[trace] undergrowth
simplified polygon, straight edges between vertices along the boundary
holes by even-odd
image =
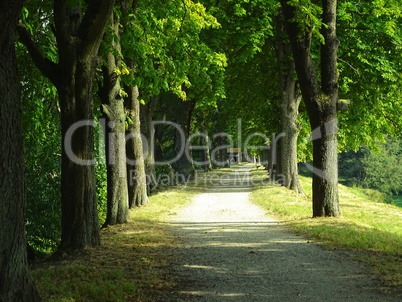
[[[131,210],[129,222],[123,225],[110,226],[101,231],[102,243],[100,247],[87,249],[82,252],[70,255],[64,255],[58,261],[50,260],[35,264],[32,268],[32,274],[43,300],[50,302],[85,302],[154,301],[158,301],[163,292],[172,287],[175,283],[165,275],[173,256],[171,252],[178,244],[169,232],[169,228],[163,221],[189,202],[192,196],[198,193],[197,189],[183,190],[180,186],[159,193],[150,197],[150,203],[145,206]]]

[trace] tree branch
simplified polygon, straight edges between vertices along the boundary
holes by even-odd
[[[64,58],[65,57],[62,52],[69,52],[70,48],[69,46],[71,43],[71,37],[68,32],[67,24],[68,24],[66,13],[66,4],[67,0],[55,0],[54,3],[54,9],[55,31],[56,31],[55,35],[59,49],[59,58]]]
[[[311,38],[312,40],[311,32],[302,32],[301,28],[296,22],[292,21],[294,18],[296,8],[290,5],[287,0],[281,0],[281,4],[287,30],[292,50],[296,71],[298,78],[299,84],[305,104],[308,109],[309,116],[314,120],[314,117],[318,109],[316,101],[320,94],[316,73],[313,60],[311,56]]]
[[[43,57],[39,50],[33,41],[29,32],[23,23],[19,22],[17,26],[17,30],[21,43],[25,45],[35,65],[43,74],[45,76],[57,87],[58,85],[58,65],[48,59]]]
[[[111,15],[115,0],[92,0],[90,2],[80,26],[78,34],[81,39],[83,48],[82,50],[84,54],[91,55],[91,54],[96,55],[98,50],[98,47],[103,35],[108,21]]]

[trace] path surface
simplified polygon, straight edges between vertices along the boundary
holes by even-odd
[[[250,166],[232,168],[232,173],[219,182],[210,183],[211,190],[196,197],[188,207],[172,217],[171,223],[175,233],[183,243],[179,251],[178,262],[173,265],[173,273],[179,284],[174,297],[165,296],[165,301],[319,301],[392,301],[392,299],[376,291],[371,280],[365,275],[364,268],[357,263],[334,252],[326,250],[286,231],[277,220],[265,215],[264,210],[249,201],[250,188],[249,175]]]

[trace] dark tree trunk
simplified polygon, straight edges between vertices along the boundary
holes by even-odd
[[[336,65],[336,55],[339,42],[336,37],[336,0],[322,1],[323,14],[322,19],[327,28],[323,27],[322,32],[325,42],[321,47],[321,90],[319,86],[311,54],[311,32],[303,32],[297,23],[292,22],[296,7],[290,6],[287,1],[281,0],[284,15],[291,44],[297,74],[303,98],[307,109],[312,130],[313,148],[313,217],[330,216],[340,216],[338,189],[337,134],[337,119],[336,104],[338,96],[338,75]]]
[[[89,246],[96,246],[100,244],[100,238],[96,194],[94,161],[93,100],[93,81],[96,68],[98,64],[98,50],[108,21],[112,13],[114,1],[110,0],[90,1],[83,16],[82,8],[69,8],[66,0],[54,1],[54,12],[55,30],[59,59],[57,64],[43,58],[38,49],[31,39],[27,30],[20,25],[19,29],[20,39],[24,43],[31,55],[36,65],[52,82],[57,88],[59,95],[61,111],[61,131],[63,139],[62,147],[61,186],[62,232],[59,250],[77,250]]]
[[[100,95],[102,102],[102,106],[106,123],[104,124],[107,171],[107,215],[104,225],[110,225],[126,223],[128,218],[128,207],[129,209],[128,194],[126,159],[125,130],[126,115],[124,108],[124,100],[121,94],[120,76],[115,73],[115,69],[121,69],[121,61],[120,57],[116,56],[110,51],[107,55],[107,65],[102,68],[104,81],[102,89],[100,89]],[[116,18],[112,18],[110,31],[112,32],[113,38],[112,46],[115,51],[121,53],[119,27],[120,23]]]
[[[203,165],[203,170],[206,171],[211,171],[212,169],[211,154],[210,146],[211,148],[211,142],[210,138],[208,134],[208,128],[206,124],[206,121],[207,117],[203,113],[202,120],[202,127],[204,130],[200,137],[200,144],[205,148],[203,154],[202,153]]]
[[[182,175],[181,179],[186,179],[194,174],[194,167],[193,162],[191,156],[191,150],[189,149],[190,145],[186,143],[189,141],[190,129],[192,114],[196,104],[196,101],[192,100],[180,102],[179,106],[181,106],[180,111],[181,118],[179,122],[182,132],[176,130],[175,143],[175,153],[179,156],[177,161],[173,165],[174,169]]]
[[[276,52],[279,70],[280,85],[282,102],[281,105],[281,114],[282,130],[285,135],[281,139],[280,158],[281,156],[281,170],[277,171],[283,176],[284,186],[298,193],[302,192],[300,183],[298,177],[297,154],[297,141],[300,129],[300,126],[297,122],[298,110],[301,99],[297,92],[297,83],[295,77],[295,67],[294,62],[291,58],[291,47],[285,36],[285,25],[281,14],[276,21]]]
[[[25,218],[26,200],[24,182],[24,166],[22,136],[20,121],[20,98],[21,98],[17,68],[15,48],[15,28],[23,1],[13,0],[9,1],[2,1],[0,5],[0,97],[0,206],[0,302],[12,302],[16,301],[23,302],[37,301],[41,300],[35,288],[28,269],[25,229]]]
[[[211,159],[215,167],[222,168],[226,163],[227,158],[226,147],[222,147],[225,145],[225,137],[221,135],[219,135],[215,137],[214,144],[214,148],[212,152],[211,153]]]
[[[59,94],[61,111],[61,133],[64,141],[62,153],[61,180],[62,231],[60,250],[74,250],[81,249],[87,246],[95,246],[100,244],[100,238],[96,195],[95,172],[94,165],[90,161],[94,159],[94,133],[92,124],[93,118],[92,83],[88,82],[88,78],[93,79],[93,73],[96,65],[95,61],[76,64],[66,75],[72,80],[69,84],[65,80],[58,90]],[[81,125],[78,123],[85,123],[73,133],[74,125]]]
[[[212,169],[212,165],[210,153],[210,148],[211,142],[206,129],[205,130],[202,137],[201,135],[201,143],[205,148],[203,155],[204,171],[211,171]]]
[[[147,186],[147,191],[149,194],[156,188],[157,184],[156,174],[155,167],[155,156],[154,154],[155,150],[151,147],[155,147],[155,130],[152,123],[154,113],[156,105],[158,101],[158,96],[154,96],[148,103],[140,106],[140,113],[141,133],[145,139],[144,158],[145,170],[146,174]]]
[[[336,34],[336,26],[337,0],[327,0],[322,2],[323,13],[322,18],[323,23],[327,25],[322,27],[322,32],[325,42],[321,47],[321,84],[323,93],[319,99],[319,114],[310,116],[313,121],[311,123],[312,129],[316,129],[321,126],[321,137],[313,141],[313,165],[323,172],[321,177],[315,172],[313,179],[313,217],[326,216],[340,216],[338,189],[338,147],[337,134],[338,130],[337,121],[338,81],[339,74],[337,68],[337,52],[339,44]],[[313,120],[318,116],[320,120]]]
[[[128,95],[126,102],[126,112],[131,120],[128,126],[126,149],[127,155],[127,165],[129,197],[129,207],[140,206],[148,203],[147,188],[147,181],[146,177],[144,159],[142,139],[141,137],[140,112],[139,94],[138,87],[133,85],[125,88]]]

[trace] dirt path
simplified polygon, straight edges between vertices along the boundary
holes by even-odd
[[[173,217],[171,221],[174,232],[183,243],[179,250],[177,260],[172,269],[179,285],[170,298],[166,296],[164,301],[321,301],[393,301],[392,299],[376,291],[372,282],[365,274],[363,267],[335,252],[326,250],[286,231],[278,221],[266,215],[263,209],[251,203],[249,199],[249,165],[244,167],[234,167],[230,175],[216,187],[211,186],[211,190],[196,197],[189,206]]]

